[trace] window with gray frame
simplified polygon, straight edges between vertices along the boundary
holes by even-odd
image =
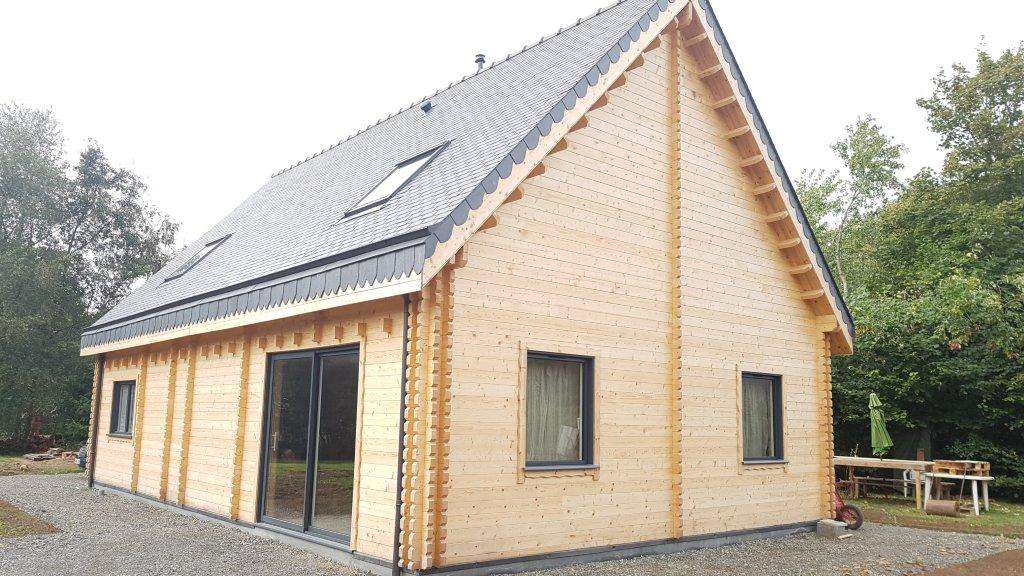
[[[134,416],[135,381],[119,381],[114,383],[112,399],[113,402],[110,423],[110,431],[111,435],[130,436],[132,433],[133,420]]]
[[[744,462],[766,462],[783,460],[783,443],[781,378],[776,375],[745,373],[742,376],[742,406],[743,456]]]
[[[530,352],[527,359],[526,426],[526,468],[587,466],[593,464],[593,358],[567,355]]]

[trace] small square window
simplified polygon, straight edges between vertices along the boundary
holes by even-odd
[[[119,381],[114,383],[110,427],[110,433],[114,435],[131,436],[133,431],[135,389],[136,381]]]
[[[743,439],[743,462],[752,462],[779,461],[783,460],[783,443],[781,379],[778,375],[769,375],[744,373],[742,377],[742,417]]]
[[[593,358],[539,353],[528,353],[526,404],[526,467],[548,467],[589,465],[593,463]]]

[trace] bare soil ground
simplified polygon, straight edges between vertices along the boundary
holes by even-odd
[[[1013,550],[995,554],[984,558],[961,564],[944,568],[927,573],[923,576],[1018,576],[1024,573],[1024,550]]]
[[[68,461],[58,458],[50,460],[38,461],[33,461],[27,460],[17,455],[4,455],[0,457],[0,476],[6,476],[26,474],[60,474],[78,472],[80,471],[73,461]]]
[[[59,531],[50,524],[27,514],[6,501],[0,500],[0,538],[25,536],[35,534],[46,534]]]

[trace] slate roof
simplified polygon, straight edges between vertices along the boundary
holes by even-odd
[[[318,297],[343,289],[420,272],[424,261],[452,232],[512,168],[588,90],[669,5],[670,0],[624,0],[429,97],[429,113],[416,104],[272,177],[263,187],[95,323],[82,337],[83,348],[252,310]],[[399,162],[446,143],[444,151],[381,208],[349,220],[342,217]],[[795,205],[800,206],[736,64],[706,0],[701,0],[755,119],[755,123]],[[230,238],[180,278],[164,282],[184,262],[209,242],[230,234]],[[801,211],[802,225],[816,250],[817,245]],[[852,331],[852,320],[838,296],[844,319]]]

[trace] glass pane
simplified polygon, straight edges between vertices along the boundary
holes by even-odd
[[[433,152],[422,155],[423,156],[398,166],[379,184],[364,197],[352,210],[356,210],[388,198],[412,176],[415,172],[429,161],[433,156]]]
[[[774,457],[773,387],[770,378],[745,377],[743,381],[743,433],[744,459],[761,459]]]
[[[358,354],[337,354],[323,357],[321,363],[321,375],[318,442],[316,466],[312,527],[317,529],[345,535],[350,531],[353,488],[358,380]]]
[[[299,525],[303,525],[307,458],[312,358],[277,359],[273,362],[272,383],[272,396],[270,402],[270,419],[267,442],[267,467],[265,483],[264,514],[275,519]]]
[[[527,374],[527,445],[526,458],[527,462],[568,462],[583,461],[581,440],[583,369],[582,364],[578,362],[549,359],[529,358]]]

